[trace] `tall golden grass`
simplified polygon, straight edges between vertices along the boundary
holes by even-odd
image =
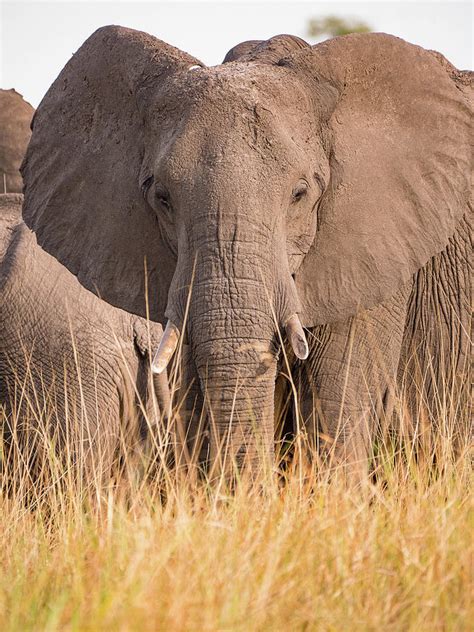
[[[84,472],[84,454],[71,448],[70,437],[60,450],[61,439],[54,431],[61,421],[52,406],[34,406],[42,397],[28,399],[25,382],[19,388],[28,408],[1,418],[2,428],[11,430],[15,457],[9,461],[3,452],[0,485],[0,627],[3,631],[16,630],[451,630],[472,630],[472,546],[473,522],[472,473],[467,430],[454,442],[453,433],[468,428],[466,406],[462,411],[452,397],[439,398],[437,429],[425,428],[415,434],[404,431],[404,392],[398,396],[396,433],[379,438],[371,454],[373,477],[363,490],[350,489],[336,476],[325,476],[303,457],[301,437],[296,437],[292,460],[275,472],[266,472],[257,486],[242,474],[229,492],[223,480],[210,482],[203,473],[184,474],[169,458],[168,441],[173,449],[173,428],[161,429],[141,452],[131,441],[124,441],[120,467],[111,478],[104,478],[99,454],[93,467]],[[32,476],[28,445],[36,457]]]

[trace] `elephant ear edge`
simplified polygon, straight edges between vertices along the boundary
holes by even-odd
[[[23,184],[19,169],[25,153],[31,134],[30,125],[35,109],[14,89],[5,90],[0,88],[0,192],[5,193],[22,193]]]
[[[279,63],[294,69],[315,95],[322,93],[320,87],[325,83],[337,88],[339,97],[328,123],[331,146],[328,156],[331,168],[331,180],[320,207],[315,239],[294,279],[303,305],[302,320],[308,326],[344,320],[362,309],[371,308],[390,296],[433,256],[445,248],[458,223],[468,209],[471,191],[472,153],[472,102],[434,55],[421,48],[384,33],[340,37],[298,52]],[[315,101],[315,116],[323,105]]]
[[[69,269],[84,286],[108,302],[129,312],[146,317],[148,303],[150,318],[163,321],[168,288],[174,269],[174,257],[160,233],[158,225],[140,190],[147,132],[147,110],[161,88],[175,73],[183,72],[200,61],[145,33],[118,26],[106,26],[93,33],[66,64],[40,104],[34,117],[32,137],[21,169],[25,184],[24,221],[36,233],[39,244]]]

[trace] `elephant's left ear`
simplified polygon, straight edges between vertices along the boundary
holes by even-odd
[[[296,276],[296,282],[303,307],[302,319],[307,326],[345,319],[361,308],[372,307],[391,295],[434,255],[445,248],[459,221],[468,209],[471,194],[472,154],[472,100],[453,68],[430,52],[391,36],[380,34],[367,34],[337,38],[297,53],[280,63],[293,69],[307,86],[314,98],[315,114],[324,130],[332,177],[320,204],[317,235]],[[328,119],[324,86],[328,84],[340,93]]]

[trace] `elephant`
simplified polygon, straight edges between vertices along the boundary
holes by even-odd
[[[39,105],[22,171],[25,184],[24,222],[35,232],[40,245],[70,270],[85,287],[117,307],[144,317],[148,305],[151,319],[166,326],[152,366],[157,375],[167,367],[179,343],[185,347],[208,423],[211,464],[219,473],[235,466],[255,472],[274,460],[275,392],[280,372],[293,376],[301,402],[294,421],[323,452],[328,445],[335,464],[346,464],[356,477],[367,468],[368,452],[378,418],[393,406],[393,387],[417,356],[428,376],[420,389],[434,392],[442,367],[463,381],[467,372],[471,261],[469,253],[472,95],[470,73],[458,71],[441,56],[387,34],[351,34],[312,46],[288,34],[232,49],[225,63],[212,67],[148,34],[118,26],[106,26],[93,33],[68,62]]]
[[[31,134],[30,125],[34,112],[34,108],[22,98],[20,94],[13,89],[9,90],[0,89],[0,127],[2,134],[0,141],[0,193],[22,193],[22,181],[19,169]]]
[[[150,378],[150,348],[161,341],[162,327],[112,306],[84,288],[70,272],[37,244],[35,236],[21,220],[22,194],[2,194],[0,198],[0,314],[1,329],[0,348],[0,401],[5,410],[3,434],[4,442],[12,454],[18,443],[31,458],[31,474],[35,472],[34,461],[40,464],[41,441],[31,444],[32,436],[42,436],[48,424],[52,438],[57,441],[63,455],[67,452],[88,475],[92,467],[101,468],[100,478],[112,474],[123,445],[127,445],[130,454],[145,443],[149,431],[167,415],[170,404],[167,377],[164,373],[152,382]]]

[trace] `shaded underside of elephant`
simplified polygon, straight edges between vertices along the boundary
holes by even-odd
[[[150,379],[150,350],[160,342],[162,331],[161,326],[111,306],[84,288],[70,272],[37,244],[35,236],[21,220],[22,194],[0,195],[0,402],[4,406],[6,415],[4,434],[7,443],[36,440],[37,450],[46,449],[51,436],[60,445],[62,454],[68,453],[83,465],[93,462],[107,473],[125,445],[132,449],[140,446],[146,436],[149,423],[158,423],[160,412],[154,399]],[[164,374],[155,385],[162,405],[166,405],[167,382]],[[30,454],[39,457],[30,445]]]
[[[373,417],[390,410],[396,378],[421,367],[422,383],[409,376],[407,383],[426,400],[454,375],[465,378],[468,349],[471,260],[468,254],[472,171],[472,75],[455,70],[443,57],[386,34],[348,35],[312,46],[287,34],[234,49],[226,64],[208,68],[198,60],[146,34],[120,27],[105,27],[93,34],[70,60],[45,97],[35,117],[32,140],[22,170],[26,182],[24,217],[44,247],[66,265],[86,287],[118,306],[144,316],[147,295],[152,319],[168,324],[155,367],[160,371],[172,355],[179,335],[185,330],[190,373],[195,375],[208,415],[212,455],[216,460],[222,447],[232,460],[259,462],[261,454],[273,455],[275,381],[281,366],[301,383],[303,420],[315,441],[324,434],[344,458],[363,463],[373,426]],[[292,350],[288,366],[281,359],[281,336],[286,334]]]
[[[34,111],[33,107],[27,102],[13,89],[8,90],[0,90],[0,193],[21,193],[23,187],[21,175],[19,171],[31,134],[30,126]]]

